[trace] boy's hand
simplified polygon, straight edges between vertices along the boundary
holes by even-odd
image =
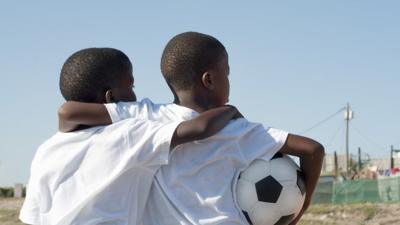
[[[237,112],[234,116],[233,119],[235,119],[244,118],[244,117],[238,110]]]
[[[301,210],[298,215],[289,225],[296,225],[299,221],[303,215],[304,213],[308,208],[310,204],[310,200],[311,201],[307,196],[305,200],[305,201]]]
[[[235,119],[244,118],[244,117],[236,107],[232,105],[227,104],[226,106],[228,106],[236,109],[237,111],[237,112],[233,117],[232,119]]]

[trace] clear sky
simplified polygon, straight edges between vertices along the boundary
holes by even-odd
[[[2,127],[0,134],[0,186],[12,185],[16,182],[27,182],[30,164],[37,147],[57,130],[57,109],[63,102],[58,86],[60,68],[68,56],[80,49],[90,47],[113,47],[123,50],[133,61],[137,98],[148,97],[156,102],[172,102],[172,96],[161,75],[159,67],[160,55],[167,41],[176,34],[187,31],[197,31],[216,36],[226,47],[230,56],[231,77],[231,90],[230,103],[237,106],[248,119],[297,133],[305,130],[336,112],[349,102],[356,114],[350,125],[350,151],[355,154],[358,148],[374,157],[388,157],[391,143],[400,149],[400,27],[400,2],[395,0],[375,1],[369,0],[303,1],[190,1],[186,0],[150,1],[138,3],[131,1],[70,1],[66,2],[42,1],[1,1],[0,6],[0,74],[3,83],[0,92],[2,98],[0,123]],[[344,124],[343,113],[339,113],[326,122],[303,134],[318,140],[325,145],[327,153],[344,153]]]

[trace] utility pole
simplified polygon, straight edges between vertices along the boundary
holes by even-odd
[[[393,153],[400,153],[400,149],[394,149],[394,147],[395,146],[391,145],[390,160],[390,169],[393,169],[394,167],[394,158]]]
[[[337,155],[336,151],[334,151],[334,165],[335,175],[335,179],[337,180],[339,176],[338,166],[338,162]]]
[[[349,123],[352,118],[353,118],[353,112],[350,107],[349,103],[347,103],[345,114],[346,128],[345,141],[346,159],[346,172],[349,173],[349,167],[350,163],[349,158]]]
[[[358,170],[361,170],[362,165],[360,164],[362,164],[361,159],[361,147],[359,147],[358,150]]]

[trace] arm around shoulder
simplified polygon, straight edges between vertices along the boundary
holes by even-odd
[[[105,106],[105,105],[97,103],[87,103],[71,101],[68,101],[62,105],[58,111],[59,121],[59,130],[62,132],[68,132],[73,131],[77,129],[81,126],[90,126],[107,125],[112,123],[110,116]]]
[[[231,106],[223,106],[208,110],[202,113],[197,117],[191,120],[182,122],[176,129],[171,141],[171,149],[181,144],[192,141],[204,139],[213,135],[222,129],[230,120],[242,116],[235,107]]]

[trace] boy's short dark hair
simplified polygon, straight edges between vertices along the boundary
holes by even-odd
[[[60,89],[63,96],[66,100],[69,100],[85,102],[95,102],[106,93],[104,92],[114,86],[116,82],[130,71],[132,66],[130,60],[122,51],[111,48],[88,48],[79,51],[70,56],[63,65],[60,78]]]
[[[161,60],[161,71],[168,84],[173,87],[176,91],[181,90],[187,90],[191,88],[197,83],[203,73],[218,63],[221,58],[226,52],[225,48],[222,43],[212,36],[195,32],[187,32],[176,35],[168,42],[163,52]]]

